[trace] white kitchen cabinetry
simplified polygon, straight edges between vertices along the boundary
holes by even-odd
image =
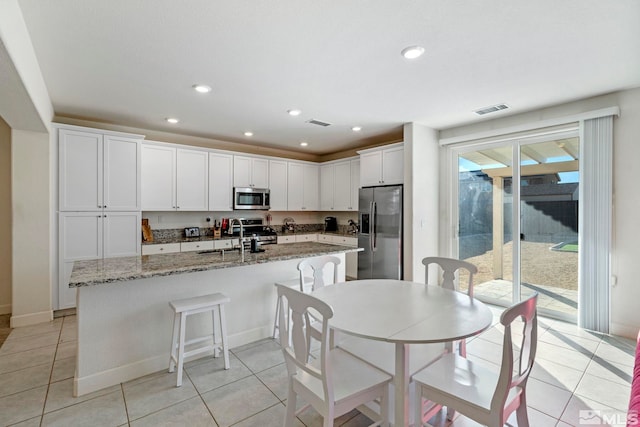
[[[72,270],[74,261],[87,260],[140,255],[141,212],[60,212],[59,217],[59,269],[58,292],[58,309],[75,307],[76,301],[75,297],[76,289],[67,287]]]
[[[304,163],[288,162],[288,211],[310,210],[311,211],[318,210],[319,206],[319,168],[317,165]]]
[[[269,178],[270,200],[270,210],[275,211],[287,211],[287,184],[288,180],[287,173],[287,162],[278,160],[269,160]]]
[[[169,253],[177,253],[181,251],[181,243],[166,243],[164,244],[158,244],[142,245],[142,255],[147,255]]]
[[[142,210],[149,211],[169,211],[173,210],[192,211],[208,211],[208,187],[208,151],[182,149],[158,143],[144,143],[142,146]]]
[[[284,236],[278,236],[277,239],[277,244],[294,243],[295,243],[295,236],[293,235],[288,235]]]
[[[267,159],[241,156],[234,156],[234,166],[233,177],[234,187],[244,187],[265,188],[269,188],[269,162]]]
[[[189,242],[154,244],[150,244],[142,245],[142,255],[162,254],[184,252],[201,251],[214,250],[231,249],[235,246],[239,245],[239,239],[220,239],[218,240],[209,240]]]
[[[350,184],[351,186],[351,204],[348,210],[358,212],[359,208],[359,201],[360,179],[360,160],[358,159],[356,160],[351,160],[350,164],[351,178]]]
[[[140,194],[140,151],[141,137],[134,135],[123,136],[105,133],[95,130],[74,127],[68,128],[58,128],[59,190],[59,211],[135,211],[141,209]]]
[[[213,239],[208,241],[184,242],[180,242],[180,252],[201,251],[210,250],[214,250],[214,243]]]
[[[142,210],[151,211],[164,211],[176,209],[176,149],[173,147],[150,143],[142,143]]]
[[[358,211],[358,193],[360,177],[359,176],[359,160],[349,160],[347,161],[334,162],[322,165],[320,169],[320,210],[347,211]]]
[[[315,234],[303,234],[301,235],[295,235],[295,242],[313,242],[317,241],[317,235]]]
[[[233,156],[229,154],[213,153],[209,153],[209,211],[233,211]]]
[[[404,179],[404,151],[403,144],[399,143],[384,147],[359,151],[360,157],[360,187],[370,186],[385,185],[402,184]]]
[[[176,208],[183,211],[208,211],[208,197],[209,193],[208,186],[208,152],[204,151],[177,149],[176,186]]]
[[[334,195],[335,173],[335,164],[326,164],[320,166],[320,210],[334,210]]]

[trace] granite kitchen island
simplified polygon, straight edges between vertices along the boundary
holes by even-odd
[[[325,255],[335,255],[342,260],[338,274],[339,280],[344,280],[345,253],[360,250],[349,247],[308,242],[291,244],[264,246],[265,252],[255,253],[246,252],[243,263],[239,251],[213,251],[173,253],[75,262],[69,285],[77,288],[78,346],[73,395],[78,396],[164,369],[168,369],[173,313],[167,303],[172,300],[218,292],[224,293],[232,299],[226,309],[229,341],[231,348],[271,336],[275,312],[276,292],[273,282],[297,278],[296,266],[302,259]],[[198,336],[211,332],[211,316],[205,313],[190,317],[187,327],[187,336]]]

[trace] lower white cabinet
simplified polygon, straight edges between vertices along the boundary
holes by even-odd
[[[185,242],[180,243],[180,251],[183,252],[197,251],[214,250],[214,243],[211,239],[210,241]]]
[[[317,235],[315,234],[305,234],[301,235],[296,235],[295,238],[295,242],[313,242],[317,241]]]
[[[189,242],[156,244],[147,244],[142,246],[142,255],[147,255],[173,253],[183,252],[200,251],[214,250],[231,249],[239,245],[239,239],[221,239],[219,240],[209,240]]]
[[[140,255],[141,217],[141,212],[59,212],[59,254],[58,309],[62,309],[75,307],[76,301],[76,290],[68,287],[69,280],[75,261]]]
[[[295,243],[295,236],[293,235],[287,235],[285,236],[278,236],[277,238],[277,242],[278,244],[291,243]]]
[[[166,244],[158,244],[142,245],[142,255],[148,255],[168,253],[176,253],[181,251],[181,243],[168,243]]]

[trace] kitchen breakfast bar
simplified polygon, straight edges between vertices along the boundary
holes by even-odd
[[[271,336],[275,313],[276,297],[274,282],[298,278],[296,266],[303,259],[332,254],[342,259],[337,273],[340,281],[345,280],[345,253],[360,251],[356,248],[311,242],[265,246],[265,252],[253,253],[246,251],[244,263],[238,251],[211,251],[164,254],[75,262],[68,286],[77,288],[78,344],[73,396],[79,396],[110,386],[168,368],[173,316],[169,301],[218,292],[228,295],[231,300],[226,309],[228,338],[231,348]],[[211,333],[211,317],[203,313],[192,318],[187,325],[187,335],[191,337]]]

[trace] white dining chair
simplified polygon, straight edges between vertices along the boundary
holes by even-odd
[[[473,298],[473,277],[478,271],[477,267],[471,263],[457,259],[441,257],[426,257],[421,261],[425,268],[425,283],[437,285],[447,289],[463,292]],[[459,277],[461,269],[468,273],[468,282],[466,292],[461,291],[459,284]],[[462,357],[466,357],[466,341],[461,339],[458,343],[458,352]],[[429,274],[432,263],[438,266],[438,274],[441,270],[442,277],[433,277]],[[453,348],[453,343],[447,345],[447,349],[450,350]]]
[[[503,312],[499,322],[504,326],[503,348],[501,365],[498,375],[494,371],[460,356],[455,353],[449,353],[431,365],[414,375],[412,379],[416,385],[416,399],[415,403],[417,425],[422,426],[422,421],[430,419],[441,408],[437,406],[426,413],[422,412],[422,397],[448,408],[450,420],[454,410],[483,425],[491,427],[502,427],[512,413],[516,412],[518,427],[529,427],[526,398],[526,388],[528,377],[533,367],[537,344],[537,315],[536,311],[537,293],[527,299],[514,305]],[[519,350],[514,344],[512,337],[512,323],[521,318],[523,325],[522,335]],[[514,354],[518,354],[517,359],[514,364]]]
[[[333,256],[322,256],[303,260],[297,266],[298,278],[291,280],[276,282],[276,285],[281,285],[307,293],[320,288],[328,284],[332,284],[338,282],[338,267],[341,262],[340,258]],[[280,300],[278,299],[276,305],[276,314],[273,327],[273,338],[277,338],[277,332],[279,329],[279,321],[278,316]],[[325,267],[332,264],[332,281],[325,283]]]
[[[389,417],[388,410],[388,392],[391,376],[379,370],[338,348],[330,348],[329,320],[333,317],[333,310],[329,305],[312,296],[282,285],[276,285],[280,307],[278,315],[281,327],[280,340],[287,368],[288,382],[288,393],[284,426],[290,427],[294,425],[296,415],[307,408],[307,405],[296,412],[296,405],[298,396],[324,417],[323,427],[333,426],[334,419],[366,403],[377,402],[380,409],[379,413],[380,419],[370,426],[387,426]],[[314,310],[313,315],[321,325],[320,345],[319,356],[310,358],[311,346],[310,324],[311,318],[308,310]]]
[[[456,274],[459,274],[459,270],[466,270],[469,278],[466,292],[469,296],[473,296],[473,277],[478,271],[477,267],[471,263],[457,259],[442,257],[424,257],[422,263],[425,267],[425,283],[436,284],[444,288],[453,290],[460,291],[459,281],[456,280]],[[442,272],[442,278],[434,278],[429,276],[429,266],[432,264],[436,264]]]

